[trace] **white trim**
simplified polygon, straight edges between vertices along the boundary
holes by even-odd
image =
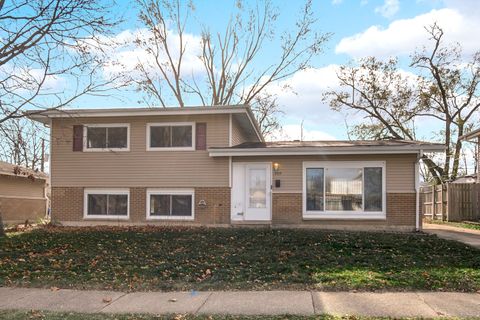
[[[98,124],[83,124],[83,152],[101,152],[118,151],[123,152],[130,151],[130,123],[118,123]],[[127,148],[88,148],[88,128],[124,128],[127,128]],[[107,138],[108,140],[108,133]]]
[[[146,123],[146,150],[149,151],[194,151],[196,144],[196,127],[195,122],[157,122],[153,123]],[[160,127],[162,126],[166,127],[171,126],[192,126],[192,145],[189,147],[151,147],[150,144],[150,127]]]
[[[188,115],[211,114],[238,114],[247,113],[247,106],[210,106],[208,107],[165,107],[138,108],[136,107],[128,109],[127,108],[97,109],[64,109],[47,111],[34,114],[27,114],[27,116],[33,120],[40,121],[44,118],[66,118],[74,116],[77,117],[107,117],[140,116],[169,115]],[[31,112],[37,112],[40,110],[28,110]]]
[[[48,197],[44,196],[45,197],[38,197],[32,196],[34,197],[28,196],[18,196],[4,195],[0,194],[0,198],[16,199],[29,200],[48,200]],[[45,187],[44,189],[46,189]]]
[[[194,220],[195,214],[195,190],[192,188],[177,188],[173,189],[155,188],[147,188],[146,205],[146,220],[187,220],[191,221]],[[192,198],[191,212],[191,216],[152,216],[150,213],[150,199],[151,195],[190,195]]]
[[[242,149],[209,149],[209,156],[214,157],[237,156],[269,156],[292,155],[352,155],[356,154],[360,155],[369,154],[417,154],[422,150],[429,152],[443,152],[445,148],[434,146],[420,146],[416,147],[410,146],[384,147],[386,146],[353,147],[346,146],[344,147],[327,147],[305,148],[264,148]]]
[[[232,182],[233,176],[232,178],[233,170],[232,166],[233,166],[232,158],[230,155],[229,160],[229,187],[232,188]]]
[[[232,124],[233,126],[232,119],[232,114],[229,114],[229,146],[230,148],[233,144],[233,135],[232,130],[233,132]]]
[[[302,215],[304,219],[346,219],[350,220],[355,219],[364,220],[366,219],[379,220],[377,219],[386,220],[386,161],[304,161],[302,168]],[[306,208],[306,168],[359,168],[363,170],[367,167],[382,167],[382,212],[364,211],[327,211],[325,208],[325,200],[324,203],[324,211],[308,211]],[[364,195],[364,174],[362,170],[362,206],[365,206]],[[324,187],[324,200],[325,198],[325,185]],[[325,183],[325,175],[324,177],[324,185]]]
[[[88,220],[93,219],[119,220],[129,220],[130,216],[130,190],[127,188],[84,188],[84,198],[83,205],[84,213],[83,218]],[[127,195],[127,216],[119,215],[88,215],[88,194],[101,194],[122,195]]]

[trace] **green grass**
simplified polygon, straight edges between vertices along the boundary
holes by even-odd
[[[480,251],[462,244],[422,234],[371,233],[307,230],[287,230],[172,228],[131,228],[127,229],[105,228],[53,228],[12,235],[0,241],[0,285],[13,286],[52,287],[90,289],[136,290],[224,290],[239,289],[262,290],[268,289],[369,290],[385,289],[392,290],[427,290],[476,291],[480,289]]]
[[[388,319],[391,318],[369,317],[361,317],[355,316],[341,317],[326,315],[304,316],[294,316],[290,315],[276,316],[210,316],[204,315],[200,316],[186,315],[152,315],[130,314],[116,315],[110,314],[93,314],[75,313],[57,312],[35,311],[17,311],[13,310],[3,311],[0,310],[0,319],[9,320],[39,319],[46,320],[339,320],[343,319],[348,320]],[[456,318],[443,318],[443,320],[454,319]]]
[[[436,220],[427,220],[426,222],[428,223],[446,225],[450,225],[450,226],[463,228],[476,230],[480,230],[480,222],[451,222]]]

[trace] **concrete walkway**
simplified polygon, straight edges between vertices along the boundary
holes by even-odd
[[[286,291],[190,292],[144,292],[128,293],[104,291],[59,290],[39,289],[13,288],[0,287],[0,309],[46,310],[91,313],[106,313],[203,314],[258,315],[280,315],[284,314],[307,315],[322,314],[345,315],[402,317],[436,317],[441,316],[464,317],[480,317],[480,294],[476,293],[416,292],[378,293]]]
[[[448,225],[431,224],[423,223],[423,231],[427,233],[434,234],[441,238],[449,240],[453,240],[461,242],[474,247],[480,249],[480,230],[475,230],[463,228],[456,227]]]

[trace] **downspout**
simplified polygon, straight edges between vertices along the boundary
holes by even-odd
[[[419,172],[420,162],[422,160],[423,154],[423,150],[420,150],[419,155],[418,153],[417,159],[415,163],[415,182],[416,200],[416,204],[415,227],[417,232],[420,231],[420,180],[420,176]]]

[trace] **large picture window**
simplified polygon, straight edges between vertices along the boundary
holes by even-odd
[[[84,151],[129,151],[129,124],[92,124],[84,126]]]
[[[147,190],[147,218],[152,220],[157,219],[170,219],[193,220],[194,216],[194,191],[191,189],[176,189],[172,190],[156,189]]]
[[[147,125],[147,150],[194,150],[194,123],[151,123]]]
[[[128,219],[129,213],[129,193],[128,189],[85,189],[84,194],[84,217],[87,218],[110,219]]]
[[[385,162],[368,162],[304,162],[304,169],[303,214],[305,218],[385,218],[385,185],[384,178]]]

